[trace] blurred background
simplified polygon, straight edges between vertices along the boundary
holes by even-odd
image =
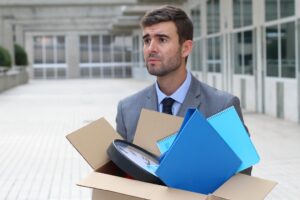
[[[139,20],[146,11],[167,3],[182,7],[190,16],[195,26],[194,35],[194,51],[190,57],[188,65],[191,71],[200,79],[220,89],[239,95],[244,109],[298,122],[300,118],[300,83],[298,75],[299,71],[299,43],[300,11],[300,0],[196,0],[157,1],[153,0],[65,0],[61,1],[31,0],[26,1],[16,0],[0,0],[0,31],[1,61],[0,65],[2,74],[11,67],[28,65],[27,70],[30,79],[60,79],[83,78],[120,78],[151,79],[144,67],[142,52],[141,33],[139,26]],[[4,84],[1,77],[0,90],[4,90]],[[22,51],[26,52],[27,60],[22,57]],[[25,74],[19,82],[26,82]],[[11,81],[6,81],[6,85],[11,85]]]
[[[192,54],[188,60],[188,69],[199,79],[217,88],[235,94],[240,98],[247,126],[262,158],[261,164],[254,168],[254,174],[280,183],[270,195],[269,199],[298,199],[300,195],[300,178],[297,172],[300,166],[300,125],[300,0],[112,0],[0,0],[0,199],[90,199],[90,191],[75,186],[75,182],[86,176],[92,170],[66,140],[65,135],[105,115],[113,126],[118,100],[152,83],[154,78],[149,76],[144,66],[142,47],[142,33],[139,27],[139,21],[145,12],[165,4],[172,4],[182,8],[188,13],[194,24],[194,45]]]

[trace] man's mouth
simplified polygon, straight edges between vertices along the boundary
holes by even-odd
[[[157,56],[149,56],[147,60],[148,63],[153,63],[161,61],[159,60],[161,59]]]
[[[147,60],[149,61],[147,62],[157,62],[161,60],[158,59],[151,58]]]

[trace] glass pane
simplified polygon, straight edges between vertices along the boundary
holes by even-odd
[[[213,38],[208,38],[207,41],[207,62],[208,70],[209,72],[213,72],[214,70],[214,65],[213,60],[214,56],[213,47],[214,41],[213,43]]]
[[[243,17],[244,21],[243,22],[243,26],[247,26],[252,25],[252,0],[243,0]]]
[[[221,72],[221,41],[220,37],[215,37],[215,64],[216,62],[215,68],[215,72]]]
[[[36,37],[34,37],[34,64],[39,64],[43,63],[43,54],[42,41],[42,37],[38,36]]]
[[[265,15],[266,21],[274,20],[278,18],[277,5],[277,0],[265,0]]]
[[[216,72],[220,73],[221,71],[221,62],[220,64],[219,62],[215,64],[215,72]]]
[[[272,26],[267,28],[266,29],[266,40],[267,58],[267,76],[279,76],[278,65],[278,27],[276,26]]]
[[[191,68],[192,70],[196,70],[196,64],[197,66],[196,62],[196,58],[197,60],[196,55],[196,53],[197,49],[196,51],[195,40],[194,42],[193,49],[191,53],[191,59],[190,57],[191,61]]]
[[[103,44],[102,49],[103,47],[103,62],[110,62],[112,61],[111,56],[111,36],[109,35],[103,35],[103,39],[102,40]]]
[[[123,37],[121,36],[117,36],[115,37],[114,38],[113,49],[115,50],[113,51],[114,57],[114,62],[122,62],[123,60],[123,50],[124,44]]]
[[[234,28],[238,28],[242,26],[241,21],[241,0],[233,0],[233,20]]]
[[[281,25],[281,45],[282,71],[282,77],[290,77],[294,78],[296,73],[295,68],[295,42],[295,23],[293,22],[289,22],[291,23],[286,23]]]
[[[194,44],[192,54],[192,70],[200,71],[202,70],[201,61],[201,42],[198,38],[198,40],[194,41]]]
[[[133,42],[132,47],[133,47],[132,54],[132,60],[134,64],[138,62],[138,57],[139,59],[138,55],[139,51],[139,38],[138,36],[134,36],[132,42]]]
[[[128,37],[124,37],[124,43],[125,47],[124,45],[125,57],[125,62],[131,62],[132,45],[132,37],[130,36],[126,36]]]
[[[252,31],[247,31],[245,32],[244,33],[244,52],[244,57],[243,61],[244,69],[244,74],[248,74],[252,75],[253,73],[253,45],[252,40],[253,42],[253,36]]]
[[[208,65],[208,72],[214,72],[214,64],[210,63]]]
[[[201,36],[200,23],[201,25],[200,18],[200,8],[198,5],[196,8],[191,11],[191,16],[194,27],[194,37],[198,37]]]
[[[58,36],[57,39],[57,63],[64,63],[66,62],[65,59],[66,61],[65,56],[65,37],[63,36]]]
[[[219,0],[215,0],[214,3],[214,31],[215,33],[220,31],[220,5]]]
[[[290,16],[293,16],[295,13],[295,0],[280,0],[280,17],[282,18]]]
[[[196,59],[196,70],[201,71],[202,71],[202,67],[201,62],[202,58],[201,60],[202,56],[201,51],[201,40],[197,40],[195,44],[196,46],[197,51],[195,52],[197,53],[196,56],[197,54]]]
[[[88,48],[89,50],[88,46],[89,48],[88,40],[88,36],[80,36],[80,63],[88,63],[89,61],[89,53]]]
[[[44,42],[46,53],[45,51],[46,57],[46,63],[55,63],[54,60],[54,50],[53,37],[49,36],[45,37],[43,37],[43,44]]]
[[[92,62],[95,63],[99,63],[100,61],[100,39],[98,35],[93,35],[95,36],[91,36],[91,41],[92,53],[91,51],[92,55]]]
[[[233,39],[234,45],[233,43],[234,51],[234,73],[237,74],[241,74],[242,72],[242,41],[242,33],[236,33],[233,35]]]
[[[208,38],[207,41],[207,49],[208,55],[207,53],[208,57],[208,60],[212,60],[213,58],[213,38]]]
[[[206,4],[207,8],[207,32],[208,34],[213,33],[214,33],[214,17],[213,8],[214,8],[213,4],[213,0],[209,0],[208,2],[207,0],[207,6]]]

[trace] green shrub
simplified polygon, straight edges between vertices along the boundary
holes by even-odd
[[[14,46],[15,62],[16,66],[27,66],[28,64],[27,54],[23,47],[17,44],[14,45]]]
[[[11,61],[11,56],[9,52],[9,51],[4,48],[0,46],[0,67],[5,67],[10,68],[12,64]]]

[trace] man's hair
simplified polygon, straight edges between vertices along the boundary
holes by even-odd
[[[173,6],[167,5],[153,10],[146,13],[141,20],[140,24],[142,28],[143,28],[157,24],[163,22],[167,22],[171,21],[174,22],[177,29],[177,31],[179,38],[179,42],[181,45],[184,41],[189,40],[193,40],[193,25],[191,21],[185,12],[181,9]]]

